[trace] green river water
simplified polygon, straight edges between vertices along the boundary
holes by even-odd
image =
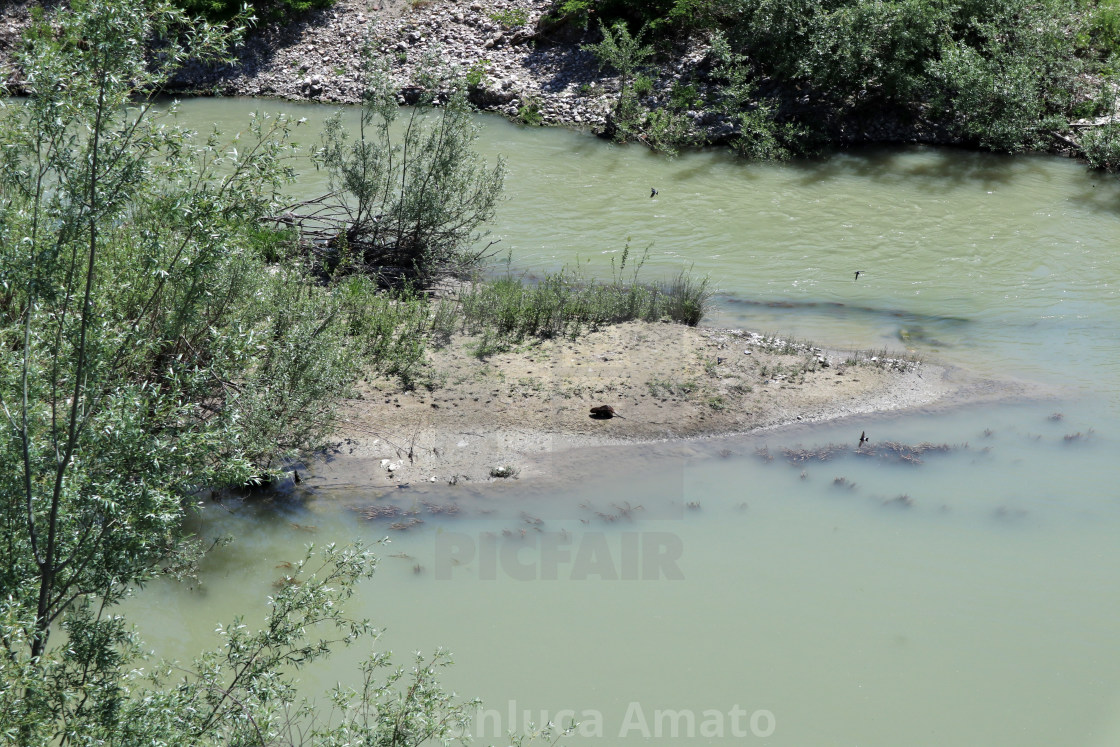
[[[930,360],[1043,385],[1052,397],[873,417],[694,444],[664,444],[603,452],[601,471],[575,473],[562,491],[524,486],[432,486],[422,500],[455,500],[464,511],[403,533],[362,519],[349,507],[377,498],[354,489],[299,494],[268,504],[207,512],[200,530],[237,539],[207,559],[200,587],[158,584],[139,594],[129,611],[156,652],[180,658],[213,644],[212,629],[239,611],[258,620],[282,561],[299,558],[305,544],[391,538],[377,575],[352,606],[387,629],[380,642],[406,664],[410,650],[449,647],[457,657],[444,683],[486,703],[475,729],[482,743],[499,743],[506,729],[575,716],[584,726],[568,743],[630,744],[649,737],[662,744],[879,745],[1120,745],[1120,470],[1115,463],[1120,426],[1120,185],[1073,162],[1049,157],[1000,157],[946,149],[878,149],[845,153],[823,161],[773,165],[738,162],[720,153],[687,154],[673,161],[573,132],[525,128],[485,117],[481,149],[509,158],[508,198],[490,228],[518,272],[534,274],[576,265],[604,275],[625,244],[650,249],[645,274],[666,277],[686,266],[710,275],[721,292],[709,324],[788,334],[842,348],[911,348]],[[851,444],[863,429],[876,441],[949,443],[958,447],[915,464],[875,462],[847,452],[824,462],[788,463],[782,447]],[[194,126],[236,128],[255,108],[281,108],[310,121],[301,139],[314,142],[326,107],[233,100],[199,100],[184,103],[181,118]],[[309,693],[354,677],[355,654],[301,674]],[[300,197],[319,194],[323,175],[308,171],[297,186]],[[522,513],[542,519],[538,532]]]

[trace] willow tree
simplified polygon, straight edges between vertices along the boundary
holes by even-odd
[[[265,628],[226,627],[220,646],[191,666],[153,669],[154,681],[140,681],[136,643],[114,605],[181,554],[179,526],[192,497],[204,486],[243,483],[297,450],[315,445],[330,429],[333,407],[359,369],[412,354],[417,349],[398,323],[400,305],[380,300],[360,277],[327,289],[314,283],[298,265],[264,263],[289,236],[261,228],[287,178],[287,121],[260,117],[229,141],[184,130],[156,98],[185,61],[219,61],[237,33],[194,22],[163,0],[74,0],[68,8],[37,18],[16,58],[26,99],[4,101],[0,124],[0,695],[0,742],[24,744],[264,744],[277,740],[295,696],[278,670],[314,659],[370,628],[344,616],[338,603],[373,566],[363,550],[331,550],[315,571],[303,565],[296,585],[273,598]],[[399,734],[439,735],[456,725],[454,709],[430,719],[441,698],[426,666],[415,673],[426,702],[396,701]],[[441,728],[403,730],[415,713]],[[338,633],[322,640],[308,638],[315,626]]]
[[[439,77],[434,61],[428,60],[411,108],[398,107],[397,92],[384,64],[371,59],[366,74],[366,89],[357,124],[351,131],[340,113],[326,123],[316,161],[325,168],[343,220],[331,249],[349,253],[348,259],[360,270],[389,281],[425,285],[445,274],[468,274],[482,260],[485,250],[477,248],[481,226],[492,218],[504,190],[505,164],[501,157],[491,166],[474,148],[480,131],[467,97],[465,82],[452,76]]]

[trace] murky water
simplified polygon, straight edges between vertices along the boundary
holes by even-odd
[[[667,743],[753,743],[783,745],[1110,745],[1120,743],[1120,511],[1113,458],[1120,431],[1120,298],[1120,187],[1066,160],[1007,158],[928,148],[848,153],[821,163],[758,166],[704,153],[668,160],[573,133],[526,129],[486,118],[483,149],[510,158],[509,196],[492,230],[519,271],[537,273],[577,263],[603,274],[624,245],[651,246],[646,269],[654,277],[688,266],[712,275],[722,292],[713,323],[788,333],[845,347],[910,347],[933,359],[1043,383],[1057,394],[1050,400],[888,416],[694,445],[664,445],[608,455],[600,475],[576,474],[562,492],[510,485],[479,491],[447,486],[418,497],[382,496],[423,512],[427,523],[404,533],[362,519],[350,508],[378,497],[341,492],[286,504],[207,513],[204,533],[233,533],[238,541],[209,557],[201,589],[160,585],[142,592],[135,612],[151,645],[167,655],[186,656],[208,644],[214,625],[268,594],[281,562],[299,557],[305,544],[393,536],[377,576],[354,607],[388,629],[381,644],[400,653],[446,645],[457,654],[446,683],[487,703],[478,726],[484,742],[497,742],[506,729],[574,714],[585,734],[571,743],[628,744],[649,736]],[[263,102],[193,101],[183,107],[188,121],[237,123]],[[862,429],[876,442],[949,444],[906,459],[854,454]],[[351,676],[353,656],[305,675],[309,691]],[[455,500],[459,516],[428,516],[423,501]],[[326,108],[284,105],[311,121],[310,142]],[[312,195],[322,184],[313,173],[299,187]]]

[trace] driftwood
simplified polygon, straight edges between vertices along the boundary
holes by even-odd
[[[1082,146],[1075,141],[1053,130],[1050,134],[1053,138],[1075,150],[1075,151],[1079,153],[1083,151]]]

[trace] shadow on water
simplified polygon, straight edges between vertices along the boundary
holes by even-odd
[[[934,325],[948,327],[957,327],[969,324],[971,320],[959,316],[927,314],[899,309],[890,309],[832,301],[759,300],[739,298],[732,295],[722,295],[717,299],[717,303],[732,308],[752,307],[787,310],[793,312],[837,314],[847,314],[908,322],[917,325]]]
[[[289,480],[282,480],[270,486],[250,489],[240,488],[213,494],[208,503],[217,511],[267,525],[272,524],[288,524],[296,529],[304,526],[299,523],[311,515],[308,504],[319,496],[319,491],[312,488],[294,484]]]
[[[857,178],[883,183],[912,185],[916,180],[927,190],[948,191],[967,186],[986,188],[1009,184],[1032,169],[1030,159],[1022,156],[1013,157],[999,154],[979,153],[948,147],[915,146],[906,148],[870,146],[851,150],[819,161],[794,161],[789,166],[796,172],[800,172],[799,186],[809,187],[837,179]],[[1045,173],[1041,161],[1036,170],[1040,175]]]
[[[1094,178],[1087,184],[1082,184],[1080,188],[1065,198],[1066,202],[1082,209],[1087,209],[1093,212],[1107,215],[1120,216],[1120,183],[1113,177],[1107,181],[1103,178]]]

